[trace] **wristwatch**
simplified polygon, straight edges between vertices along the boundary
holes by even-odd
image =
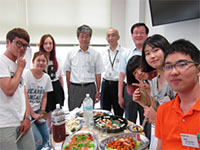
[[[25,121],[25,119],[29,119],[31,122],[32,118],[29,114],[28,116],[25,116],[24,119]]]

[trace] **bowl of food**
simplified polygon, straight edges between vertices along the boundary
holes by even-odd
[[[128,121],[126,119],[119,116],[116,116],[113,115],[109,116],[101,116],[94,119],[94,124],[96,128],[101,129],[106,129],[106,132],[111,133],[117,133],[122,131],[127,127]]]
[[[93,114],[94,118],[106,115],[113,115],[112,112],[111,112],[107,110],[98,109],[94,109],[93,112]],[[83,113],[85,112],[82,111],[80,111],[76,113],[76,116],[79,117],[83,118]]]
[[[148,138],[141,134],[135,133],[137,134],[129,133],[124,133],[122,134],[114,135],[109,137],[105,139],[100,142],[99,146],[101,150],[119,150],[123,149],[132,150],[141,150],[145,148],[149,145],[149,141]]]
[[[97,150],[98,145],[98,141],[97,138],[93,132],[87,131],[79,131],[67,137],[63,144],[62,145],[62,150],[76,150],[74,149],[79,150]]]
[[[130,131],[135,133],[139,133],[143,132],[143,127],[141,125],[135,124],[134,123],[132,124],[127,127]]]

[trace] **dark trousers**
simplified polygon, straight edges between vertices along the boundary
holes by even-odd
[[[68,106],[70,111],[71,111],[75,108],[77,107],[81,107],[83,101],[86,96],[87,93],[91,95],[90,96],[93,100],[93,101],[95,105],[94,98],[95,100],[96,87],[95,83],[82,85],[77,84],[73,84],[71,83],[68,90],[69,90],[68,93],[69,94],[68,97]]]
[[[127,87],[125,84],[124,89],[124,97],[125,111],[125,115],[126,119],[127,119],[135,123],[136,123],[137,117],[137,111],[139,114],[139,116],[140,123],[141,125],[144,119],[144,110],[142,106],[141,106],[137,103],[132,100],[132,95],[129,95],[127,92]]]
[[[114,114],[122,117],[123,115],[124,110],[121,108],[118,102],[118,81],[112,81],[104,80],[102,81],[101,92],[101,98],[100,96],[101,102],[100,101],[101,105],[101,108],[107,110],[111,111],[112,107],[114,111]]]

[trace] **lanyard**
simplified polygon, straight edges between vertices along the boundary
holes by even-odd
[[[112,69],[113,69],[114,63],[116,59],[116,57],[119,51],[117,49],[117,51],[114,57],[113,62],[111,61],[110,50],[108,50],[109,58],[109,60],[111,64]]]

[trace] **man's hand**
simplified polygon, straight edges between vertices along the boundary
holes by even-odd
[[[17,59],[17,66],[18,68],[23,70],[25,68],[26,64],[26,60],[24,58],[25,52],[22,56],[20,53],[20,49],[18,52]]]
[[[22,136],[30,129],[31,125],[31,123],[29,119],[24,119],[21,123],[20,129],[20,133],[22,133]]]
[[[118,97],[118,102],[121,108],[124,109],[125,108],[124,103],[124,98],[122,97]]]
[[[100,100],[100,93],[98,91],[95,95],[95,103],[98,103]]]

